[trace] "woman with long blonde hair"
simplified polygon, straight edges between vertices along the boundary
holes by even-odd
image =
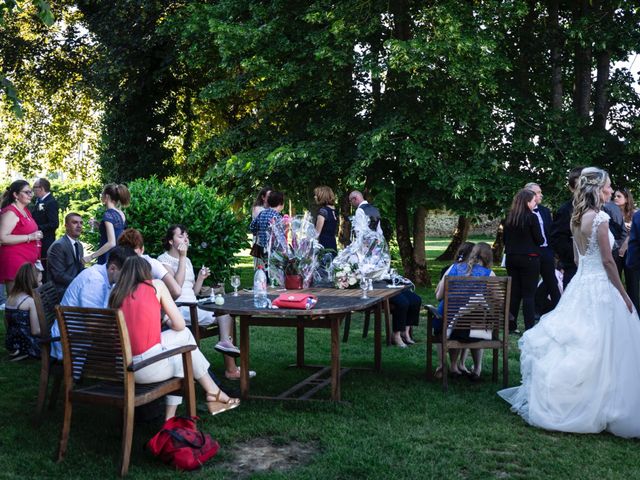
[[[613,236],[609,230],[609,215],[601,209],[611,196],[611,184],[607,171],[591,167],[582,171],[574,197],[571,227],[578,270],[555,309],[543,316],[535,327],[527,331],[519,341],[522,385],[498,392],[528,423],[544,429],[578,433],[596,433],[605,430],[622,437],[640,437],[640,416],[636,415],[640,404],[640,354],[640,319],[622,285],[612,254]]]

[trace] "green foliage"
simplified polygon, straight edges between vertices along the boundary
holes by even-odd
[[[163,252],[162,241],[169,225],[182,224],[188,228],[191,245],[188,254],[195,268],[203,264],[210,268],[214,280],[220,281],[229,276],[230,270],[237,260],[234,254],[247,246],[247,223],[232,212],[230,199],[221,196],[214,190],[202,185],[191,187],[181,183],[164,183],[154,177],[147,179],[138,179],[128,184],[131,194],[131,204],[126,210],[128,226],[140,230],[145,240],[145,248],[148,253],[155,256]]]
[[[73,212],[80,214],[84,221],[84,229],[83,240],[89,243],[97,243],[98,236],[96,231],[93,235],[88,226],[89,219],[95,218],[97,209],[101,206],[100,200],[100,196],[102,185],[94,181],[69,181],[51,180],[51,187],[52,192],[58,202],[59,208],[59,215],[60,225],[57,232],[57,237],[60,237],[64,232],[64,218],[68,213]]]

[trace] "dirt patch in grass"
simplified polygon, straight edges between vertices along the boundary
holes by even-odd
[[[226,470],[233,474],[235,478],[245,478],[255,473],[274,471],[282,472],[300,467],[309,463],[314,455],[318,452],[318,445],[314,443],[303,443],[295,441],[288,442],[278,441],[272,438],[257,438],[244,443],[233,445],[233,458],[219,465],[219,468]]]

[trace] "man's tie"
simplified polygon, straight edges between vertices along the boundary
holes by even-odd
[[[80,251],[80,245],[78,241],[77,240],[74,244],[74,247],[76,259],[79,262],[77,263],[82,263],[82,261]]]

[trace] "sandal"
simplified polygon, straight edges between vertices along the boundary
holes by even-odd
[[[209,413],[213,416],[238,407],[240,404],[240,399],[236,398],[229,398],[225,401],[220,400],[221,389],[220,388],[216,394],[207,393],[207,404]],[[211,396],[215,400],[208,400]]]
[[[412,345],[416,343],[413,339],[406,335],[402,334],[401,337],[404,343],[408,345]]]

